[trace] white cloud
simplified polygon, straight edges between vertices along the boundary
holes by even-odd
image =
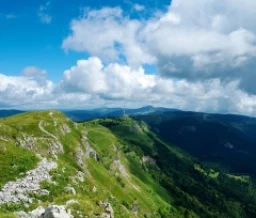
[[[35,81],[39,84],[41,85],[45,85],[47,82],[46,78],[47,74],[47,71],[45,69],[41,69],[35,66],[27,66],[26,69],[25,67],[21,73],[22,76],[34,81]]]
[[[134,4],[134,6],[133,6],[135,10],[139,12],[145,10],[145,6],[143,5],[138,4]]]
[[[256,54],[256,30],[252,23],[253,14],[252,4],[256,5],[256,3],[244,4],[239,0],[231,1],[227,0],[221,1],[203,1],[199,0],[193,1],[181,1],[175,0],[167,12],[156,19],[153,19],[148,22],[144,32],[146,44],[150,51],[155,54],[160,71],[165,76],[172,76],[190,79],[205,79],[218,77],[222,79],[231,78],[241,78],[241,69],[247,70],[248,62],[255,58]],[[178,71],[166,70],[162,71],[163,67],[168,64],[172,64]],[[251,74],[246,76],[253,76]]]
[[[154,75],[149,75],[145,73],[143,68],[139,68],[135,70],[128,66],[115,63],[104,65],[99,58],[93,57],[86,60],[79,60],[76,65],[65,71],[61,84],[61,89],[76,99],[79,99],[74,96],[78,95],[81,102],[81,96],[86,95],[84,104],[88,105],[94,100],[91,105],[98,106],[110,105],[118,106],[125,104],[129,106],[141,106],[150,104],[155,105],[159,105],[187,110],[215,112],[222,112],[239,113],[251,115],[256,115],[256,95],[250,95],[239,89],[239,81],[235,81],[224,83],[219,79],[209,79],[204,81],[190,82],[184,79],[180,80],[172,79],[167,79]]]
[[[52,16],[49,15],[48,11],[50,4],[50,2],[48,2],[44,5],[41,5],[39,8],[38,12],[38,16],[41,22],[46,24],[50,24],[52,20]]]
[[[240,79],[240,86],[248,92],[256,94],[256,87],[252,83],[256,78],[254,71],[256,70],[255,62],[256,58],[256,29],[254,22],[256,15],[253,10],[256,6],[256,1],[228,0],[219,1],[211,0],[207,1],[197,0],[193,1],[187,0],[173,0],[167,12],[163,13],[157,13],[147,20],[136,20],[124,15],[120,8],[104,8],[100,10],[89,10],[84,18],[73,20],[71,24],[72,33],[63,41],[62,47],[67,50],[83,51],[87,52],[93,56],[98,56],[105,62],[109,62],[125,60],[128,65],[133,67],[137,67],[141,64],[157,64],[161,76],[166,77],[174,77],[193,81],[220,78],[223,82]]]
[[[166,12],[154,14],[151,18],[143,20],[132,19],[119,8],[103,8],[99,10],[86,9],[84,17],[72,20],[70,34],[63,42],[61,47],[67,51],[72,50],[89,53],[90,58],[83,60],[79,60],[76,64],[65,71],[59,85],[46,80],[46,71],[35,67],[29,67],[23,70],[22,76],[17,77],[0,76],[0,102],[11,106],[32,107],[38,103],[39,107],[82,108],[88,107],[117,106],[125,104],[129,107],[137,107],[147,105],[163,106],[187,110],[237,113],[256,116],[256,88],[255,84],[256,76],[256,28],[254,24],[256,1],[228,0],[219,1],[213,0],[204,1],[200,0],[173,0],[171,5]],[[158,66],[159,75],[150,75],[145,72],[143,64],[154,64]]]
[[[16,108],[43,108],[51,105],[51,96],[54,88],[54,84],[50,81],[46,81],[43,83],[37,81],[28,77],[20,76],[16,77],[12,76],[7,76],[3,74],[0,74],[0,108],[4,102],[5,106]]]
[[[139,96],[150,87],[154,85],[155,81],[154,76],[145,74],[143,69],[139,68],[136,70],[131,69],[128,65],[122,65],[115,63],[111,63],[106,66],[104,66],[100,59],[95,57],[93,57],[86,60],[82,60],[78,61],[76,66],[74,66],[70,69],[64,72],[64,76],[61,83],[61,88],[68,92],[79,93],[84,93],[88,94],[99,95],[103,98],[110,99],[130,99],[133,95]]]
[[[104,64],[99,58],[94,57],[84,60],[79,60],[77,64],[68,69],[63,73],[63,77],[59,84],[55,84],[52,82],[42,78],[39,82],[35,75],[34,71],[26,70],[24,74],[17,77],[13,77],[0,74],[0,107],[25,108],[78,108],[113,107],[125,105],[128,107],[138,107],[148,105],[162,106],[186,110],[231,113],[236,113],[256,116],[256,96],[247,93],[239,88],[239,81],[222,82],[219,78],[191,82],[184,79],[179,80],[170,78],[163,78],[156,75],[147,75],[142,67],[135,69],[128,66],[117,63]]]
[[[33,78],[37,77],[44,78],[47,76],[47,71],[43,69],[41,69],[35,66],[29,66],[25,68],[24,68],[22,72],[22,76],[26,77]]]
[[[71,23],[72,34],[63,41],[62,48],[66,50],[85,51],[89,52],[93,56],[97,56],[106,62],[119,61],[124,57],[130,65],[138,67],[142,63],[148,63],[153,61],[153,57],[142,49],[140,45],[141,41],[138,32],[141,27],[141,23],[136,20],[131,20],[123,15],[121,8],[104,8],[100,10],[87,11],[83,19],[74,19]]]

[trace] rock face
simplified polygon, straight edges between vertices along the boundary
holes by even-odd
[[[91,147],[87,140],[87,133],[85,132],[83,132],[82,139],[81,137],[82,143],[86,151],[85,156],[87,158],[93,157],[95,160],[99,161],[100,157],[99,159],[99,156],[95,150]]]
[[[142,159],[142,163],[147,163],[151,165],[156,165],[156,159],[155,161],[152,157],[148,156],[143,156]]]
[[[0,190],[0,204],[9,203],[32,203],[33,199],[29,197],[29,195],[28,194],[33,192],[35,193],[39,193],[40,195],[40,183],[45,180],[50,180],[51,178],[48,172],[57,167],[57,165],[55,162],[49,161],[45,158],[43,158],[36,169],[31,170],[26,173],[27,175],[26,177],[9,182]],[[43,191],[46,193],[47,189]]]
[[[33,138],[26,134],[23,134],[23,138],[16,138],[17,142],[15,142],[19,145],[32,151],[35,151],[36,150],[35,146],[35,142]]]
[[[62,154],[64,153],[64,149],[62,144],[57,140],[48,140],[48,153],[52,155]]]
[[[104,208],[104,212],[105,213],[101,214],[100,218],[114,218],[114,211],[110,203],[106,202],[102,202],[101,204]]]
[[[44,208],[40,206],[41,207],[39,207],[31,212],[27,213],[23,211],[17,212],[16,214],[18,218],[41,218],[42,214],[46,211],[45,210]]]
[[[65,124],[61,126],[61,131],[63,135],[64,135],[71,132],[71,130],[67,124]]]
[[[40,130],[51,138],[52,138],[56,140],[58,140],[58,138],[54,135],[46,130],[44,127],[44,121],[41,120],[38,125],[38,126]]]
[[[64,206],[51,205],[53,206],[50,206],[45,209],[42,207],[41,206],[31,212],[27,213],[26,213],[23,211],[17,213],[15,214],[19,217],[17,218],[74,218],[69,211],[68,212]]]
[[[73,218],[73,217],[70,212],[68,212],[64,206],[58,206],[54,205],[49,207],[48,207],[42,215],[41,217],[44,218]]]

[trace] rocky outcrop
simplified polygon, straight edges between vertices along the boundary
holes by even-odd
[[[21,138],[17,137],[16,140],[16,144],[23,147],[28,149],[32,151],[36,151],[35,144],[35,142],[33,138],[26,134],[23,134],[23,138]]]
[[[116,173],[114,174],[118,176],[120,175],[124,178],[125,178],[128,183],[135,189],[138,191],[140,191],[140,188],[131,181],[131,178],[127,171],[125,166],[123,165],[119,159],[115,159],[112,164],[110,170],[111,171],[113,172],[111,173]]]
[[[70,212],[69,210],[68,212],[64,206],[58,206],[54,205],[52,206],[51,206],[45,209],[45,211],[42,215],[41,217],[44,218],[73,218],[73,217]]]
[[[86,140],[82,140],[83,142],[83,144],[86,150],[85,156],[88,158],[91,157],[95,159],[96,161],[100,161],[98,160],[100,159],[98,154],[97,153],[90,145]]]
[[[53,205],[51,206],[50,206],[45,209],[42,207],[41,206],[31,212],[27,213],[23,211],[21,211],[15,214],[19,217],[17,218],[74,218],[71,213],[71,212],[66,210],[65,206],[61,206]]]
[[[70,176],[70,178],[72,181],[72,183],[76,185],[80,182],[84,182],[85,180],[85,174],[83,172],[79,171],[78,170],[75,176]]]
[[[156,165],[156,160],[149,156],[143,156],[142,159],[142,163],[146,163],[152,165]]]
[[[64,153],[64,149],[62,144],[57,140],[48,140],[48,154],[55,155],[59,154],[63,154]]]
[[[81,147],[79,145],[76,149],[76,159],[78,164],[81,168],[85,168],[84,157],[85,159],[85,153]]]
[[[71,130],[67,124],[63,124],[60,128],[61,128],[61,131],[63,135],[70,133],[71,133]]]
[[[44,121],[41,120],[38,125],[39,129],[44,133],[50,137],[56,139],[54,140],[58,140],[58,138],[54,135],[46,130],[45,128],[44,130]]]
[[[87,133],[84,131],[81,138],[82,144],[82,146],[78,146],[76,149],[76,156],[77,162],[83,169],[85,168],[84,159],[85,158],[89,158],[91,157],[98,161],[100,160],[100,158],[96,151],[92,148],[87,140]],[[84,151],[85,149],[85,153]]]
[[[106,202],[102,202],[101,204],[104,208],[104,214],[103,212],[100,216],[100,218],[114,218],[114,211],[110,203]]]
[[[29,197],[29,193],[36,193],[40,194],[40,183],[45,180],[51,180],[49,173],[51,170],[57,167],[57,165],[55,162],[49,161],[45,158],[43,158],[36,169],[31,170],[26,173],[26,177],[9,182],[0,190],[0,204],[9,203],[32,203],[33,199]],[[42,192],[46,194],[47,189]],[[48,191],[47,194],[49,194]]]
[[[115,159],[117,160],[114,160],[112,165],[111,166],[111,171],[115,171],[118,170],[122,177],[123,176],[125,178],[129,178],[129,174],[128,174],[126,169],[124,165],[123,165],[119,159]]]
[[[64,188],[65,192],[75,195],[76,195],[76,189],[75,191],[74,187],[68,186]]]

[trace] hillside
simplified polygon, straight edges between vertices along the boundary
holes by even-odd
[[[122,218],[134,217],[169,218],[251,218],[256,217],[256,183],[253,176],[234,174],[216,165],[211,165],[184,151],[165,140],[162,134],[157,134],[154,128],[148,124],[151,119],[147,116],[132,118],[128,117],[98,119],[78,124],[72,121],[59,111],[42,111],[40,112],[29,112],[6,118],[0,120],[0,217],[7,218],[53,218],[57,217],[66,218],[91,217]],[[59,216],[49,216],[55,211]],[[148,123],[142,121],[147,118]]]
[[[149,125],[151,130],[156,133],[159,137],[167,143],[174,145],[182,149],[203,161],[217,164],[221,164],[223,168],[234,173],[252,174],[256,175],[256,119],[248,117],[235,115],[225,115],[175,111],[170,111],[156,114],[150,114],[143,116],[138,116],[137,119],[141,119]]]
[[[113,120],[107,119],[98,121],[103,125],[107,127],[128,146],[124,149],[128,154],[133,150],[137,155],[151,158],[155,161],[157,168],[151,166],[151,164],[147,165],[146,170],[166,191],[174,200],[170,203],[177,208],[185,208],[184,217],[203,217],[207,218],[212,217],[223,217],[238,218],[255,217],[256,189],[255,177],[241,174],[233,174],[227,170],[217,165],[209,164],[205,163],[183,151],[178,147],[163,141],[157,137],[162,135],[150,131],[150,126],[141,119],[136,118],[136,120],[129,118],[122,118]],[[150,118],[155,115],[149,115]],[[150,158],[148,161],[153,162]]]
[[[0,182],[1,186],[0,197],[0,217],[29,217],[50,205],[64,205],[74,217],[164,217],[160,214],[165,214],[165,217],[182,217],[180,212],[169,204],[171,198],[141,166],[140,157],[135,154],[126,155],[122,149],[123,145],[118,138],[103,126],[93,123],[78,124],[73,122],[60,112],[56,111],[46,111],[42,112],[30,112],[9,117],[0,120]],[[132,169],[136,169],[136,174],[129,170],[132,164]]]

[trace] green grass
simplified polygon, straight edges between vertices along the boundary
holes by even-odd
[[[32,169],[35,168],[39,160],[39,158],[32,152],[27,150],[27,149],[20,147],[18,147],[12,144],[4,142],[1,142],[1,146],[5,148],[0,150],[0,187],[2,186],[9,181],[14,180],[17,178],[22,176],[23,174]]]
[[[250,180],[250,176],[246,175],[239,175],[227,174],[228,177],[242,182],[248,182]]]
[[[34,154],[37,152],[46,157],[51,158],[58,163],[58,167],[50,172],[53,183],[45,180],[41,184],[41,188],[49,190],[50,196],[41,196],[37,194],[31,194],[32,196],[41,201],[41,203],[35,202],[28,208],[21,208],[25,205],[16,205],[8,204],[0,206],[0,217],[12,217],[11,212],[19,210],[31,211],[41,205],[45,207],[50,204],[65,205],[68,200],[72,199],[76,200],[80,203],[69,206],[75,218],[79,217],[78,210],[83,217],[94,217],[97,213],[102,213],[103,209],[99,204],[102,200],[110,202],[115,212],[115,217],[122,218],[143,217],[166,218],[179,218],[183,217],[184,208],[174,207],[175,200],[154,177],[161,171],[157,166],[145,166],[140,162],[143,155],[153,156],[157,151],[156,145],[159,143],[167,150],[160,151],[163,153],[167,151],[175,154],[176,159],[180,158],[186,160],[187,156],[179,153],[177,150],[173,151],[160,141],[157,137],[152,134],[145,123],[136,121],[130,118],[110,119],[97,120],[80,124],[75,128],[74,123],[68,120],[62,113],[55,111],[40,111],[21,114],[5,119],[0,119],[0,136],[7,138],[9,142],[0,139],[0,145],[6,149],[0,149],[0,184],[3,185],[8,181],[16,179],[17,176],[24,176],[24,173],[31,169],[35,168],[39,158]],[[89,144],[97,153],[99,157],[98,161],[92,157],[84,158],[84,168],[79,166],[76,155],[78,145],[85,152],[85,148],[82,144],[82,135],[86,131]],[[64,149],[64,153],[58,154],[53,158],[48,152],[48,142],[54,141],[56,137],[62,143]],[[34,141],[35,150],[31,151],[16,145],[17,138],[22,138],[24,134],[29,135]],[[120,166],[113,170],[113,162],[118,159],[128,175],[120,171]],[[85,176],[85,181],[73,180],[78,171],[82,171]],[[77,194],[73,195],[65,191],[66,186],[71,186],[76,190]],[[72,132],[64,134],[61,129],[63,125],[67,125]],[[43,121],[43,128],[48,132],[56,136],[53,137],[40,129],[38,125],[40,121]],[[132,211],[135,206],[138,206],[138,214],[136,217]],[[109,128],[102,126],[101,123],[110,124]],[[97,192],[92,192],[94,185],[97,189]],[[53,113],[52,117],[49,113]]]

